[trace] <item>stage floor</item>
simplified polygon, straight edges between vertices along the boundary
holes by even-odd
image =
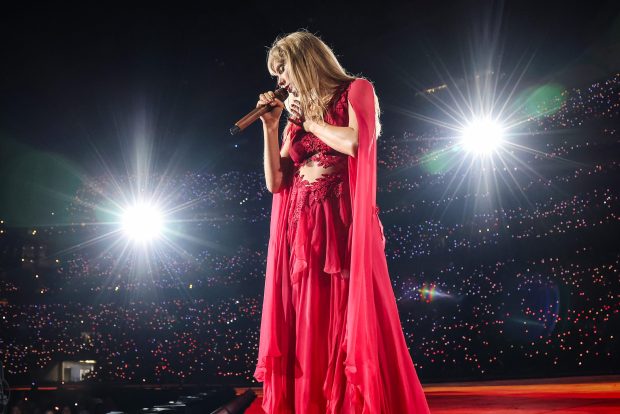
[[[538,379],[431,384],[423,385],[432,414],[503,414],[507,413],[532,414],[565,414],[579,414],[592,413],[603,414],[620,413],[620,375],[608,376],[570,377]],[[260,407],[262,400],[262,388],[253,388],[258,397],[244,413],[249,414],[265,414]],[[236,391],[243,394],[248,388],[240,389]]]

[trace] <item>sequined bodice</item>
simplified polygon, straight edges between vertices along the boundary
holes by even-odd
[[[313,134],[305,131],[303,128],[295,124],[291,124],[291,144],[289,149],[289,153],[296,169],[303,164],[316,153],[321,155],[315,158],[319,163],[319,165],[328,166],[339,162],[346,161],[347,155],[339,152],[329,146]],[[337,126],[347,126],[349,121],[348,118],[348,107],[347,100],[349,83],[332,101],[324,118],[326,123]]]
[[[305,131],[302,127],[291,123],[290,137],[291,141],[289,152],[293,165],[292,189],[294,202],[292,214],[290,218],[293,225],[297,222],[302,209],[307,206],[311,206],[329,198],[339,199],[344,196],[348,197],[348,155],[335,150],[313,134]],[[343,86],[342,90],[334,96],[324,117],[326,123],[337,126],[347,126],[349,121],[348,116],[348,94],[350,83]],[[308,179],[299,172],[302,168],[307,174],[311,169],[317,177]]]

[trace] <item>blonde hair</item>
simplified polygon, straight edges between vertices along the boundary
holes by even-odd
[[[277,69],[282,64],[287,65],[290,82],[294,84],[299,94],[300,105],[305,118],[324,123],[324,116],[333,97],[342,87],[346,83],[362,77],[350,74],[342,67],[331,48],[324,43],[321,39],[305,30],[295,32],[279,36],[267,51],[267,65],[269,72],[272,76],[277,76]],[[380,110],[378,100],[375,94],[376,125],[377,137],[380,133],[379,114]]]

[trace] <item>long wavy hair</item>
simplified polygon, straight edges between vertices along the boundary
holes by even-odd
[[[315,35],[305,30],[295,32],[279,36],[268,49],[267,58],[267,66],[270,74],[276,78],[279,65],[284,64],[288,69],[289,81],[294,84],[299,94],[300,105],[305,118],[324,123],[324,116],[331,101],[344,85],[363,76],[355,76],[347,72],[339,62],[331,48]],[[375,94],[376,128],[378,137],[381,131],[379,120],[380,109],[378,99]]]

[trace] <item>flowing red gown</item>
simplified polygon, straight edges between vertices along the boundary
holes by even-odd
[[[351,414],[430,413],[428,405],[405,341],[385,258],[385,241],[376,203],[376,120],[374,87],[367,79],[359,78],[343,87],[332,101],[325,119],[328,124],[348,126],[348,105],[352,105],[358,124],[358,147],[356,158],[337,152],[312,134],[291,123],[285,129],[285,139],[292,139],[289,152],[294,164],[285,170],[285,185],[273,196],[258,359],[254,377],[263,384],[263,408],[266,413],[324,414],[328,413]],[[308,158],[335,171],[312,182],[302,179],[298,169]]]

